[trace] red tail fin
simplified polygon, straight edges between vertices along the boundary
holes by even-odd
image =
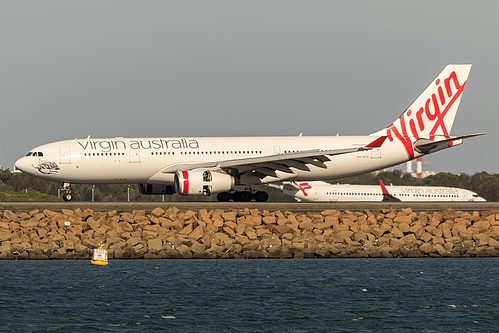
[[[383,182],[381,181],[383,180],[379,180],[379,184],[380,184],[382,190],[382,194],[385,195],[390,195],[385,186]]]

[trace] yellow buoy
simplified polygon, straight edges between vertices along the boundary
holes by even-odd
[[[91,260],[91,264],[96,265],[108,265],[108,259],[107,250],[105,249],[103,249],[103,244],[99,244],[99,248],[98,249],[94,249],[93,259]]]

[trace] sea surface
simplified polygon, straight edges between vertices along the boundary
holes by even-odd
[[[464,259],[381,259],[273,260],[113,260],[106,266],[95,266],[86,261],[0,261],[0,332],[126,332],[145,331],[182,332],[499,332],[499,259]]]

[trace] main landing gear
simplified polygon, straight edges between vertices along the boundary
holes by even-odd
[[[235,202],[249,202],[253,200],[260,202],[265,202],[268,200],[268,196],[267,192],[261,191],[252,192],[250,191],[238,191],[234,192],[223,192],[217,194],[217,200],[220,202],[227,202],[231,200]]]
[[[69,183],[64,183],[62,189],[64,192],[62,196],[62,197],[64,200],[65,201],[71,201],[73,200],[73,196],[71,192],[71,184]]]

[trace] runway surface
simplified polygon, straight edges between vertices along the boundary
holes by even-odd
[[[98,211],[119,210],[151,210],[157,207],[167,207],[174,206],[181,210],[194,210],[205,209],[209,210],[218,209],[255,209],[273,211],[278,210],[296,212],[318,212],[329,209],[346,210],[361,210],[366,209],[370,210],[391,209],[399,210],[403,208],[411,207],[415,211],[440,210],[449,209],[459,211],[499,211],[499,202],[461,202],[457,203],[439,202],[416,203],[406,202],[349,202],[327,203],[308,203],[268,202],[264,203],[250,202],[243,203],[241,202],[0,202],[0,210],[17,210],[44,209],[55,210],[68,209],[73,210],[78,208],[83,209],[90,209]]]

